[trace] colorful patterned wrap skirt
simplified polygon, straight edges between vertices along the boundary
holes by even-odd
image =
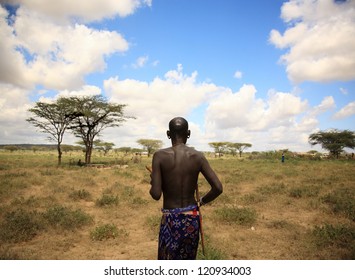
[[[162,209],[163,215],[161,221],[160,231],[159,235],[158,256],[158,260],[192,260],[196,259],[199,240],[199,232],[200,224],[198,212],[198,208],[195,204],[184,208],[166,209]],[[188,214],[183,212],[191,212]]]

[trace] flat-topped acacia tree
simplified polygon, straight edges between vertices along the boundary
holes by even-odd
[[[348,148],[353,149],[355,148],[355,132],[348,130],[342,130],[333,129],[325,131],[319,131],[310,135],[308,141],[313,146],[317,144],[321,145],[323,149],[328,150],[330,154],[338,158],[341,152],[343,152],[344,148]]]
[[[31,117],[25,120],[27,121],[39,129],[43,133],[49,134],[48,139],[52,141],[56,142],[58,154],[58,165],[61,165],[62,153],[61,144],[63,140],[64,134],[66,130],[75,116],[76,115],[71,114],[70,108],[68,108],[66,103],[64,99],[61,98],[54,102],[36,102],[33,108],[27,110],[31,113]]]
[[[91,164],[91,158],[95,137],[100,136],[103,130],[110,127],[118,127],[125,121],[130,118],[135,118],[133,117],[124,115],[125,104],[109,103],[106,98],[101,95],[96,95],[92,96],[68,97],[64,99],[71,111],[71,114],[75,116],[72,120],[68,128],[72,131],[74,135],[82,140],[85,146],[85,164]]]
[[[147,150],[148,156],[148,157],[156,150],[161,148],[163,144],[164,143],[160,140],[150,139],[140,139],[136,141],[138,142],[137,143],[141,145]]]

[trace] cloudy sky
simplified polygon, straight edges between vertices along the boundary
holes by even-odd
[[[200,150],[210,150],[208,143],[216,141],[247,142],[253,145],[252,150],[290,149],[296,151],[307,151],[313,148],[306,142],[311,133],[332,128],[355,130],[355,0],[275,0],[271,1],[259,0],[79,0],[48,1],[44,0],[0,0],[0,144],[47,143],[46,135],[38,132],[24,120],[29,117],[28,110],[38,101],[52,100],[63,95],[103,94],[111,102],[127,104],[125,114],[136,116],[118,128],[106,130],[100,139],[115,143],[116,147],[126,146],[139,147],[136,141],[141,138],[158,139],[169,145],[165,135],[169,120],[177,115],[188,119],[192,133],[189,144]],[[68,133],[63,143],[73,144],[76,140]]]

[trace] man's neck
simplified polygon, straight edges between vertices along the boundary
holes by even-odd
[[[186,140],[181,138],[176,138],[178,139],[172,139],[172,146],[174,147],[180,145],[184,145],[186,144]]]
[[[186,145],[183,143],[175,143],[171,145],[173,146],[171,147],[181,146],[182,145]]]

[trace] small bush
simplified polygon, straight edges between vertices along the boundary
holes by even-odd
[[[352,247],[353,251],[355,248],[355,228],[344,225],[338,225],[334,226],[332,225],[326,224],[320,227],[316,226],[313,231],[313,235],[317,238],[317,245],[322,246],[329,246],[333,245],[338,247],[347,248]]]
[[[101,198],[96,200],[96,205],[100,207],[110,206],[113,205],[117,205],[118,203],[118,195],[114,196],[114,195],[107,194],[103,194]]]
[[[133,187],[129,186],[125,186],[124,188],[123,186],[122,193],[122,197],[126,199],[128,199],[134,197],[135,193],[135,191]]]
[[[123,187],[119,187],[119,193],[120,201],[124,202],[128,202],[131,205],[136,205],[134,206],[140,205],[144,205],[148,203],[148,201],[137,195],[137,192],[134,187],[130,186],[125,186]]]
[[[132,204],[135,205],[144,205],[148,204],[148,201],[140,197],[134,197],[132,200]]]
[[[65,207],[57,205],[48,209],[43,215],[48,224],[54,227],[63,229],[68,230],[73,230],[79,228],[92,222],[92,218],[81,210],[80,209],[76,210],[71,210]]]
[[[34,211],[30,212],[20,209],[13,211],[5,214],[5,218],[4,222],[0,226],[0,240],[7,242],[15,242],[13,243],[19,242],[26,241],[30,240],[37,235],[37,234],[43,227],[41,223],[40,217],[37,212]]]
[[[11,202],[11,206],[19,207],[23,208],[30,207],[35,207],[39,206],[40,202],[39,199],[33,196],[28,197],[30,198],[25,199],[25,198],[21,196],[22,197],[17,197],[12,200]]]
[[[226,259],[226,255],[219,249],[212,246],[207,246],[205,249],[205,254],[204,256],[201,247],[198,251],[198,256],[197,258],[201,260],[224,260]]]
[[[289,193],[290,196],[294,198],[311,197],[316,197],[319,193],[319,188],[312,186],[306,186],[304,187],[300,187],[291,189]]]
[[[285,184],[283,183],[278,183],[278,184],[270,186],[266,186],[260,187],[258,188],[258,192],[263,195],[271,195],[282,194],[284,193],[286,188],[287,188]]]
[[[197,254],[197,259],[204,260],[224,260],[227,258],[226,254],[222,250],[218,248],[213,245],[213,240],[210,239],[209,235],[205,235],[204,238],[205,251],[205,255],[203,255],[202,243],[201,245],[200,243]]]
[[[159,232],[159,228],[161,221],[161,216],[155,215],[153,216],[151,216],[147,217],[145,223],[150,230],[154,233],[158,233]]]
[[[114,239],[119,237],[123,237],[128,235],[126,231],[122,230],[118,230],[116,225],[110,224],[104,224],[106,225],[98,226],[93,230],[91,231],[90,236],[92,240],[97,241],[101,241],[109,239]]]
[[[78,190],[74,191],[71,193],[69,195],[70,198],[75,201],[80,200],[86,200],[86,201],[91,199],[91,195],[90,192],[89,192],[84,189],[80,189],[82,190]]]
[[[242,200],[246,203],[256,203],[265,202],[267,199],[267,197],[261,194],[257,193],[250,193],[252,194],[247,194],[243,196],[242,195]]]
[[[219,218],[223,221],[230,223],[235,223],[241,225],[249,225],[253,224],[256,220],[257,216],[257,214],[255,210],[250,208],[240,208],[228,207],[225,207],[215,210],[215,212],[218,218]]]
[[[344,189],[340,189],[336,190],[329,194],[323,197],[323,201],[331,206],[332,211],[336,214],[339,213],[345,215],[345,216],[353,221],[355,221],[355,210],[354,189],[346,188],[342,188]]]

